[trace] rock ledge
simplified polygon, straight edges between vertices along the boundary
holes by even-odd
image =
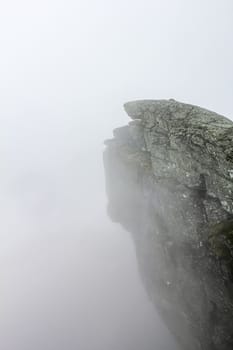
[[[128,125],[114,130],[114,139],[105,141],[107,146],[104,152],[104,161],[106,177],[106,187],[109,200],[109,213],[112,219],[120,223],[132,234],[135,244],[140,272],[147,291],[158,311],[182,348],[186,350],[233,350],[233,332],[232,328],[233,304],[233,123],[228,119],[213,112],[194,106],[171,100],[144,100],[129,102],[124,105],[125,110],[132,120]]]

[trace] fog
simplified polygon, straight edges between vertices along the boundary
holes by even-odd
[[[113,128],[126,124],[128,120],[122,108],[124,101],[145,98],[171,98],[205,107],[233,118],[232,92],[233,82],[232,17],[233,5],[231,0],[193,1],[186,0],[104,1],[55,0],[27,1],[9,0],[0,4],[0,116],[1,120],[0,137],[1,170],[0,174],[1,206],[0,235],[0,266],[1,286],[0,347],[5,350],[61,350],[65,349],[92,350],[176,350],[176,344],[147,297],[138,272],[134,247],[129,234],[107,217],[105,186],[102,157],[104,139],[111,137]]]

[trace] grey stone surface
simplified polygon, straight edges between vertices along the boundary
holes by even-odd
[[[132,235],[135,245],[140,273],[149,296],[168,327],[178,341],[183,350],[233,350],[233,329],[232,325],[233,309],[233,144],[233,124],[229,119],[196,106],[180,103],[174,100],[146,100],[126,103],[124,107],[129,116],[133,119],[128,125],[114,130],[114,139],[106,141],[106,148],[104,152],[104,161],[106,176],[106,187],[109,200],[108,212],[112,219],[122,224]]]

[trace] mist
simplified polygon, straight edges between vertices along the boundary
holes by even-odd
[[[51,0],[36,2],[10,0],[0,5],[0,114],[1,118],[0,139],[1,239],[0,250],[1,292],[0,343],[3,350],[53,349],[169,350],[178,349],[172,336],[159,318],[144,289],[139,274],[134,246],[129,233],[108,218],[102,155],[104,148],[103,141],[111,136],[113,129],[128,122],[122,107],[126,101],[147,98],[171,98],[205,107],[233,119],[232,93],[233,81],[232,19],[233,5],[231,0],[213,1],[188,0],[138,1],[57,1]]]

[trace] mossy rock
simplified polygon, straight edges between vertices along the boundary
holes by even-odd
[[[212,226],[209,229],[209,241],[211,249],[217,257],[222,259],[227,260],[232,262],[232,268],[233,266],[233,219],[229,220],[227,220]]]

